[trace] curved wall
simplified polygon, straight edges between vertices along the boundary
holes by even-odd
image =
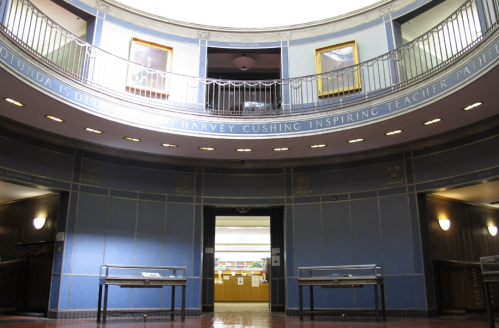
[[[229,169],[194,166],[177,166],[122,158],[50,144],[6,130],[1,130],[0,176],[2,180],[37,186],[70,193],[68,216],[60,218],[59,228],[67,234],[62,254],[56,254],[50,303],[51,317],[75,316],[74,310],[89,310],[77,314],[91,316],[96,307],[99,266],[105,263],[188,266],[187,307],[192,314],[199,314],[202,248],[202,207],[208,205],[227,207],[262,207],[277,206],[285,208],[285,247],[282,259],[286,272],[286,299],[276,300],[292,315],[298,307],[297,292],[297,266],[376,263],[384,265],[386,276],[386,300],[390,315],[399,315],[401,310],[411,310],[411,316],[429,315],[436,310],[426,222],[420,224],[417,193],[499,178],[499,153],[491,151],[499,146],[499,128],[495,127],[470,137],[438,146],[361,161],[302,167],[298,166],[270,169]],[[366,289],[344,290],[316,293],[315,306],[363,310],[372,306],[372,293]],[[126,290],[117,288],[111,290],[110,308],[147,308],[168,307],[168,297],[163,298],[161,291]]]
[[[264,207],[279,206],[285,209],[285,248],[281,259],[286,271],[285,298],[274,300],[293,315],[298,307],[297,266],[379,263],[384,266],[386,275],[386,300],[390,315],[402,315],[401,310],[410,310],[411,316],[430,315],[436,308],[426,222],[420,211],[423,205],[416,194],[443,188],[499,179],[499,155],[491,150],[499,146],[499,123],[493,128],[469,137],[437,146],[391,154],[358,161],[337,160],[335,164],[301,166],[299,161],[284,168],[250,169],[217,168],[197,165],[169,164],[124,158],[117,152],[115,156],[49,143],[6,129],[0,130],[0,179],[69,193],[68,216],[59,218],[59,231],[66,231],[66,240],[60,243],[64,252],[56,254],[52,280],[50,304],[51,317],[74,317],[76,310],[89,310],[76,315],[91,316],[96,307],[99,266],[106,263],[186,266],[188,278],[187,307],[192,314],[200,314],[201,304],[203,206],[238,207]],[[210,41],[210,34],[199,34],[199,38],[167,35],[105,15],[110,8],[98,11],[75,1],[76,5],[97,15],[95,43],[124,54],[124,44],[112,48],[107,33],[121,33],[121,28],[140,30],[147,34],[175,39],[187,54],[184,68],[202,71],[207,46],[230,46],[231,42],[218,40]],[[390,50],[389,38],[380,32],[389,30],[396,13],[380,12],[364,26],[287,41],[279,41],[262,34],[259,46],[281,46],[284,50],[283,63],[292,58],[301,60],[299,48],[304,54],[323,42],[349,37],[351,32],[369,38],[371,33],[380,34],[381,52]],[[113,288],[109,308],[156,308],[169,306],[169,297],[164,297],[161,290],[133,290]],[[371,291],[366,289],[342,289],[331,293],[327,291],[315,294],[315,306],[362,310],[373,306]],[[400,15],[425,3],[418,1],[397,11]],[[249,46],[250,37],[244,36],[238,40]],[[295,74],[291,62],[285,74]],[[289,40],[292,34],[282,37]]]

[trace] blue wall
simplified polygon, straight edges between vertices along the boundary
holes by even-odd
[[[431,310],[435,308],[431,267],[423,265],[427,240],[421,237],[417,193],[465,183],[480,183],[485,175],[489,179],[499,179],[499,157],[489,150],[499,147],[499,128],[445,145],[365,161],[316,166],[243,170],[178,166],[130,160],[52,145],[4,130],[0,131],[0,179],[69,192],[68,211],[66,226],[66,240],[63,246],[63,256],[56,259],[51,300],[51,310],[96,309],[99,266],[106,263],[116,264],[169,265],[186,266],[188,275],[187,308],[200,309],[202,205],[245,206],[285,206],[286,309],[298,309],[297,266],[377,263],[384,265],[386,277],[386,300],[388,309]],[[316,307],[372,308],[372,293],[369,289],[322,290],[314,294]],[[169,307],[169,294],[161,291],[132,290],[112,288],[111,308]]]

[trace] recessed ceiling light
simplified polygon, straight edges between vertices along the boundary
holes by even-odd
[[[46,115],[45,117],[60,123],[64,122],[64,120],[54,116],[50,115]]]
[[[98,134],[102,134],[103,133],[102,131],[90,128],[86,127],[88,128],[85,128],[86,131],[91,132]]]
[[[141,140],[136,138],[128,137],[125,136],[124,139],[127,140],[136,142],[140,142]]]
[[[236,151],[241,152],[250,152],[253,150],[251,149],[236,149]]]
[[[318,144],[316,145],[312,145],[309,147],[314,148],[321,148],[326,147],[326,144]]]
[[[200,150],[213,151],[216,149],[212,147],[199,147]]]
[[[481,102],[477,102],[464,108],[462,109],[465,110],[469,110],[477,107],[483,104]]]
[[[424,123],[422,124],[427,125],[428,125],[438,122],[442,121],[441,120],[440,118],[436,118],[436,119],[431,120]]]
[[[363,138],[359,138],[357,139],[349,140],[348,143],[355,143],[360,142],[365,140]]]
[[[179,146],[177,145],[165,143],[160,144],[165,147],[169,147],[176,148]]]
[[[288,148],[275,148],[272,150],[277,151],[287,151],[290,149]]]
[[[24,107],[25,105],[21,103],[10,98],[4,98],[4,100],[10,103],[20,107]]]
[[[394,130],[396,131],[387,132],[386,135],[388,136],[398,134],[402,132],[402,130]]]

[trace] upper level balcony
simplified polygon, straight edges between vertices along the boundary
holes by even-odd
[[[291,136],[315,135],[378,122],[416,110],[455,92],[495,67],[495,60],[499,57],[497,27],[499,8],[497,0],[468,0],[437,25],[418,37],[380,56],[360,62],[357,47],[363,47],[354,40],[315,50],[316,75],[266,80],[235,80],[183,75],[171,72],[173,49],[137,39],[132,39],[129,60],[125,59],[86,42],[62,27],[27,0],[0,0],[1,38],[0,58],[2,66],[39,90],[88,113],[113,120],[157,131],[218,138],[277,138]],[[238,64],[244,70],[247,65],[252,65],[251,56],[242,55]]]

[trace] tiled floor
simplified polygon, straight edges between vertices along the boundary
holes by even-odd
[[[338,318],[322,318],[312,321],[308,318],[301,324],[298,317],[290,317],[262,312],[227,311],[229,312],[218,312],[198,317],[187,317],[185,324],[180,323],[180,318],[176,317],[174,323],[165,318],[149,318],[145,324],[140,320],[136,321],[132,318],[108,318],[107,326],[98,325],[94,319],[76,320],[55,320],[40,318],[0,315],[0,328],[51,328],[60,327],[69,328],[90,327],[99,328],[103,327],[114,328],[122,327],[129,328],[157,328],[162,327],[177,328],[243,328],[247,327],[262,328],[268,327],[277,328],[362,328],[381,328],[385,327],[398,328],[488,328],[484,315],[464,316],[449,316],[430,319],[402,319],[390,318],[377,326],[373,319],[355,318],[347,318],[345,322]]]

